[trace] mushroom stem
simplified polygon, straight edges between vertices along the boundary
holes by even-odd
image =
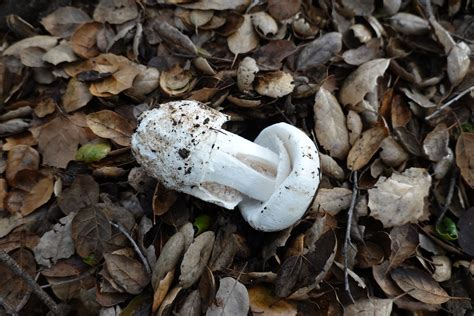
[[[204,182],[216,183],[230,187],[254,199],[261,201],[267,201],[275,190],[276,183],[275,179],[279,161],[279,156],[272,151],[262,146],[258,145],[239,136],[228,132],[224,130],[219,130],[210,158],[208,162],[209,168],[202,180]]]

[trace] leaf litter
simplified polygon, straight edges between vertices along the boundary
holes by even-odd
[[[261,315],[387,315],[397,313],[471,309],[472,269],[468,270],[473,254],[474,122],[472,112],[472,54],[474,38],[468,28],[473,22],[468,8],[457,1],[382,1],[341,1],[335,6],[326,1],[293,0],[258,2],[247,1],[102,0],[52,8],[20,9],[0,25],[0,131],[3,154],[0,160],[0,249],[16,261],[25,275],[39,275],[36,281],[57,302],[91,314],[145,313],[192,315]],[[319,145],[321,164],[321,186],[304,218],[285,231],[266,234],[252,230],[236,212],[226,211],[165,187],[138,168],[128,147],[140,113],[169,100],[197,99],[232,117],[226,129],[252,140],[263,128],[277,122],[287,122],[301,129]],[[0,289],[0,312],[29,314],[38,309],[30,287],[2,261],[0,267],[5,278]],[[449,221],[451,238],[437,227]],[[55,306],[41,306],[40,315]]]

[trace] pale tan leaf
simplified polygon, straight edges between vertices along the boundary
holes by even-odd
[[[136,18],[138,15],[138,10],[137,5],[135,0],[101,0],[94,10],[93,17],[95,21],[103,23],[107,22],[111,24],[121,24]]]
[[[42,35],[38,35],[21,40],[8,47],[3,53],[4,57],[5,56],[11,55],[19,57],[21,52],[25,49],[30,47],[34,47],[41,48],[47,51],[57,45],[58,39],[57,37]]]
[[[243,22],[240,26],[238,30],[227,38],[227,41],[230,51],[236,55],[240,54],[244,54],[249,52],[256,48],[259,42],[259,38],[253,27],[250,15],[246,14]]]
[[[344,316],[390,316],[392,311],[393,303],[393,299],[388,299],[370,298],[368,299],[364,299],[356,301],[355,303],[344,308]]]
[[[388,131],[386,127],[382,126],[377,126],[365,131],[364,131],[359,139],[355,143],[349,152],[347,159],[347,167],[352,170],[355,171],[359,170],[367,164],[371,159],[380,147],[381,143],[388,135]]]
[[[88,104],[88,102],[92,99],[92,95],[89,91],[87,84],[79,81],[75,78],[71,78],[68,84],[66,91],[63,96],[63,104],[64,110],[68,113],[76,110]]]
[[[91,21],[90,17],[83,11],[78,8],[66,6],[67,7],[61,7],[56,10],[45,17],[41,19],[41,23],[49,33],[55,36],[66,38],[70,36],[74,32],[76,28],[83,24]]]
[[[127,120],[122,116],[112,111],[108,110],[104,110],[89,114],[86,118],[87,124],[92,131],[98,136],[112,140],[118,144],[124,146],[130,146],[130,139],[134,129],[133,125]]]
[[[337,187],[330,189],[322,188],[317,191],[316,197],[312,205],[312,210],[319,211],[323,211],[328,213],[333,216],[337,215],[341,211],[349,208],[351,200],[352,195],[352,191],[348,189],[344,188]]]

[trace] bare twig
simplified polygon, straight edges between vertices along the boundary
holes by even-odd
[[[120,224],[109,221],[110,224],[118,229],[131,243],[134,249],[137,253],[140,259],[144,265],[146,270],[148,274],[151,274],[151,269],[149,264],[147,260],[141,251],[139,247],[132,237],[130,235],[126,229],[121,225]]]
[[[349,284],[348,261],[348,251],[351,244],[351,235],[350,237],[352,219],[355,207],[357,202],[358,190],[358,186],[357,171],[354,171],[352,177],[353,175],[353,181],[352,196],[349,210],[347,216],[347,221],[345,237],[342,254],[344,261],[344,288],[353,304],[355,302],[351,292]]]
[[[55,315],[64,315],[64,311],[60,307],[59,305],[55,303],[53,299],[36,283],[34,279],[21,268],[15,260],[8,255],[4,250],[0,250],[0,262],[4,263],[14,274],[18,276],[25,281],[32,290]]]
[[[465,95],[473,91],[474,91],[474,86],[472,86],[466,89],[461,92],[456,96],[439,107],[436,111],[429,115],[425,118],[426,121],[430,120],[438,115],[453,103],[457,101],[463,97]]]
[[[457,183],[457,178],[458,174],[457,169],[455,169],[450,180],[450,182],[447,196],[441,213],[436,222],[436,226],[438,226],[442,221],[451,203],[453,197],[456,181]]]

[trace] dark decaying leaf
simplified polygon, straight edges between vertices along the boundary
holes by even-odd
[[[91,176],[87,175],[78,175],[74,180],[71,186],[63,191],[58,198],[58,205],[65,214],[69,214],[74,212],[78,212],[82,208],[95,205],[99,200],[99,186],[95,180]]]
[[[422,302],[429,304],[441,304],[446,302],[451,298],[428,273],[413,267],[398,267],[390,272],[390,275],[398,286],[409,295]]]
[[[77,213],[72,222],[72,235],[78,255],[84,258],[90,258],[94,260],[98,260],[103,257],[103,253],[107,246],[107,243],[111,237],[111,226],[106,216],[100,207],[90,206],[89,207],[83,208]]]
[[[461,174],[465,181],[469,184],[471,188],[474,188],[474,133],[461,133],[457,141],[456,146],[456,163],[460,170]]]
[[[302,0],[269,0],[267,9],[268,9],[269,14],[273,16],[276,20],[280,21],[285,20],[293,16],[300,10]]]
[[[2,276],[0,280],[0,296],[2,299],[2,305],[7,306],[7,311],[13,313],[19,312],[28,301],[32,291],[31,287],[24,281],[14,273],[13,273],[9,267],[2,263],[0,263],[0,275]],[[17,263],[30,277],[34,278],[36,273],[36,264],[32,253],[26,249],[20,248],[9,254]]]
[[[463,211],[459,219],[458,224],[459,231],[458,236],[459,234],[458,240],[459,244],[464,251],[471,256],[474,256],[474,208],[470,208]]]
[[[301,51],[298,56],[296,64],[296,68],[301,71],[309,69],[325,63],[333,57],[341,50],[342,46],[342,34],[335,32],[331,32],[333,33],[328,33],[306,45]]]
[[[390,262],[390,267],[394,268],[398,266],[415,253],[417,247],[419,242],[418,238],[418,234],[414,228],[409,224],[393,228],[390,233],[391,247],[391,252],[389,260]]]
[[[73,7],[61,7],[56,10],[41,20],[41,23],[50,34],[56,36],[66,38],[70,36],[75,30],[79,26],[83,24],[91,21],[90,17],[83,11],[81,9]]]

